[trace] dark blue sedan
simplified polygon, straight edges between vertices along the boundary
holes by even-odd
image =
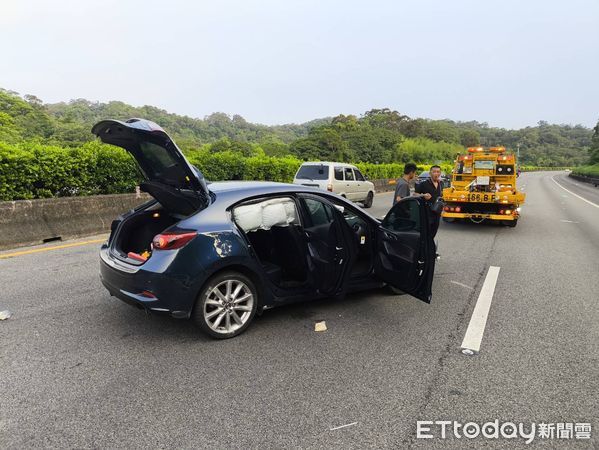
[[[106,120],[95,125],[92,131],[104,142],[122,147],[133,155],[146,179],[139,187],[152,196],[152,200],[122,215],[113,222],[109,239],[101,248],[101,280],[111,295],[147,311],[166,313],[176,318],[192,318],[203,331],[216,338],[229,338],[243,332],[262,310],[292,302],[327,297],[341,298],[348,292],[390,285],[430,304],[435,260],[435,247],[428,231],[426,211],[420,199],[406,198],[397,203],[381,221],[336,194],[304,186],[269,182],[224,182],[207,184],[199,170],[190,164],[168,135],[155,123],[140,118],[126,121]]]

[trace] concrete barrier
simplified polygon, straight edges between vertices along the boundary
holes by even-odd
[[[112,221],[119,215],[150,199],[149,195],[143,194],[126,194],[80,197],[68,197],[0,202],[0,249],[12,248],[20,246],[101,233],[109,231]]]
[[[599,185],[599,178],[597,177],[593,177],[582,175],[578,175],[571,173],[568,176],[579,181],[585,182],[591,184],[592,184],[596,187],[598,187]]]

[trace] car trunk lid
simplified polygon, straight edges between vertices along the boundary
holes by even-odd
[[[99,137],[102,142],[118,146],[129,152],[136,160],[145,178],[152,184],[158,184],[165,187],[169,194],[184,197],[187,202],[192,201],[192,209],[198,210],[207,207],[210,203],[210,197],[205,180],[201,172],[189,163],[183,154],[174,142],[160,126],[153,122],[143,119],[131,119],[124,121],[110,119],[99,122],[92,129],[92,133]],[[155,197],[154,192],[149,193]]]

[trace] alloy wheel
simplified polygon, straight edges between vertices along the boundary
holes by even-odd
[[[246,324],[251,317],[255,299],[252,291],[246,283],[239,279],[231,278],[220,282],[206,293],[206,299],[204,302],[203,313],[205,322],[212,331],[221,334],[229,334],[234,332]]]

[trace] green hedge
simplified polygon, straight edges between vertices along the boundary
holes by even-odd
[[[572,171],[575,175],[579,175],[593,177],[599,177],[599,164],[594,164],[596,165],[583,166],[572,169]]]
[[[520,165],[519,167],[521,171],[525,172],[540,171],[562,171],[568,169],[570,169],[570,167],[544,167],[536,166]]]
[[[227,151],[214,153],[203,150],[193,150],[186,153],[188,160],[202,171],[206,179],[213,181],[224,180],[251,180],[270,181],[291,182],[302,161],[293,157],[281,157],[255,156],[245,157],[239,153]]]
[[[0,200],[32,199],[60,196],[107,194],[132,192],[140,180],[135,161],[123,150],[96,142],[89,142],[78,148],[65,148],[35,143],[10,144],[0,143]]]
[[[66,148],[32,142],[17,144],[0,143],[0,200],[12,200],[84,195],[94,195],[132,192],[141,180],[135,161],[127,152],[119,148],[94,141],[75,148]],[[262,180],[291,182],[297,170],[303,161],[294,157],[271,157],[264,155],[245,157],[241,154],[228,151],[212,153],[205,149],[187,151],[186,154],[191,163],[200,168],[208,180]],[[386,178],[399,178],[403,173],[404,164],[381,164],[357,163],[360,170],[372,180]],[[442,168],[448,174],[451,170],[451,165],[443,164]],[[419,170],[428,170],[431,165],[419,165]]]
[[[395,163],[387,164],[357,163],[356,165],[360,170],[364,174],[371,180],[379,179],[398,178],[403,175],[404,165]],[[450,175],[453,167],[451,164],[442,163],[444,164],[439,164],[443,172]],[[424,171],[428,171],[433,164],[417,164],[418,172]]]

